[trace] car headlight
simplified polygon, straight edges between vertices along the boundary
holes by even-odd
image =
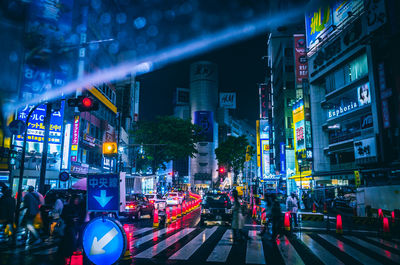
[[[231,214],[232,213],[232,209],[225,209],[225,213],[227,214]]]
[[[203,214],[207,214],[211,212],[209,211],[211,210],[203,208],[202,211]]]

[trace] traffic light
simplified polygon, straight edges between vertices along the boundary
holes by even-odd
[[[71,107],[78,107],[79,111],[81,112],[94,111],[99,109],[99,104],[96,100],[89,96],[77,96],[79,97],[75,98],[68,99],[68,105]]]
[[[219,167],[219,172],[221,175],[225,173],[225,168],[223,167]]]
[[[117,144],[116,142],[104,142],[103,145],[103,154],[107,156],[112,156],[118,153]]]

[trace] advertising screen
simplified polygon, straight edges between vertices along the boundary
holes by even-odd
[[[330,6],[327,4],[322,7],[318,7],[311,11],[307,13],[305,18],[307,42],[307,47],[311,49],[314,46],[318,43],[318,37],[322,37],[330,31],[331,31],[332,21],[332,11]]]
[[[357,88],[358,105],[361,106],[366,105],[371,103],[371,97],[369,83],[368,81],[367,83],[362,85]]]
[[[269,129],[270,131],[269,122],[267,120],[260,120],[260,139],[269,139]]]
[[[305,149],[305,130],[304,111],[304,107],[303,100],[301,99],[293,105],[293,117],[294,131],[295,149],[297,150],[301,150]]]
[[[213,112],[209,111],[196,111],[194,114],[194,123],[202,128],[202,131],[203,141],[209,142],[213,142]]]
[[[263,178],[267,178],[270,174],[270,145],[269,140],[265,140],[261,139],[262,157],[261,162],[262,160],[261,170],[262,176]]]
[[[304,34],[297,34],[299,35],[294,35],[295,55],[296,83],[300,85],[304,79],[308,79],[308,61],[306,51],[306,42]]]

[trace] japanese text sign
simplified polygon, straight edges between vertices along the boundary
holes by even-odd
[[[87,207],[88,211],[98,211],[102,212],[113,211],[119,211],[119,176],[116,174],[89,174],[87,178]]]

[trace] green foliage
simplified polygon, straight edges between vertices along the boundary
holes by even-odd
[[[185,120],[174,117],[166,116],[162,116],[153,121],[143,121],[138,123],[137,130],[134,132],[135,144],[143,144],[144,152],[146,158],[143,162],[147,161],[148,166],[151,166],[154,174],[159,168],[165,168],[164,163],[181,158],[192,157],[197,153],[197,151],[195,143],[199,141],[200,128],[197,126],[192,124],[189,120]]]
[[[219,144],[218,148],[215,149],[215,153],[219,164],[224,166],[228,169],[232,169],[234,173],[234,182],[237,183],[237,176],[239,172],[243,170],[246,157],[246,149],[249,144],[246,136],[243,135],[239,137],[230,136],[223,142]]]

